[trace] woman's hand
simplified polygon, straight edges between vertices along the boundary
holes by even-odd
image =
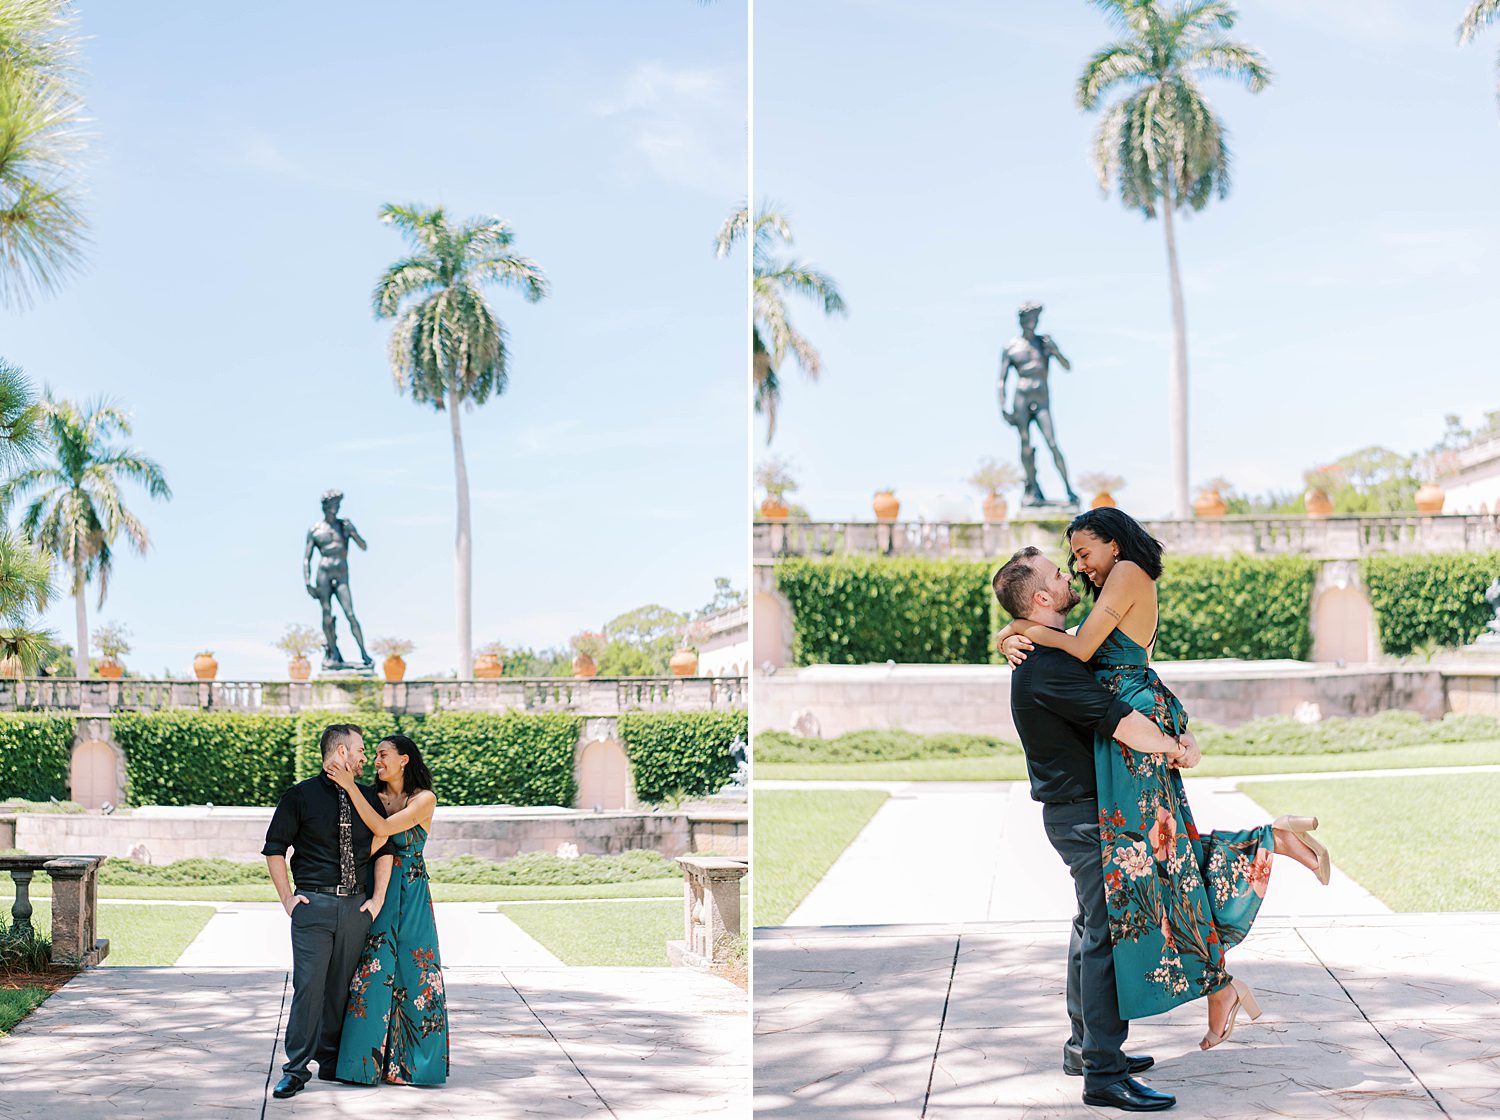
[[[999,644],[999,649],[1014,670],[1027,659],[1028,652],[1036,647],[1026,635],[1013,633],[1002,638]]]
[[[325,765],[325,772],[332,780],[346,791],[352,794],[355,790],[355,771],[349,767],[333,761]]]

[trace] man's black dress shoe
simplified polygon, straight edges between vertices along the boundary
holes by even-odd
[[[289,1073],[281,1078],[273,1089],[272,1093],[273,1097],[282,1099],[290,1097],[303,1090],[305,1082]]]
[[[1130,1076],[1100,1090],[1084,1092],[1083,1097],[1084,1104],[1117,1108],[1122,1110],[1140,1112],[1165,1110],[1177,1104],[1175,1096],[1156,1091]]]
[[[1128,1073],[1133,1074],[1140,1073],[1154,1066],[1154,1057],[1146,1055],[1127,1055]],[[1065,1060],[1062,1071],[1069,1076],[1083,1076],[1085,1070],[1080,1066],[1069,1065]]]

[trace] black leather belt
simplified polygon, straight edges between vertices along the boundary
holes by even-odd
[[[329,894],[341,897],[348,897],[364,893],[362,888],[357,887],[348,889],[335,886],[305,886],[299,885],[296,892]]]

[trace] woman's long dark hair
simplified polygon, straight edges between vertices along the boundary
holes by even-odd
[[[433,790],[433,784],[430,772],[423,760],[419,749],[413,740],[404,734],[394,733],[381,739],[377,746],[390,743],[396,751],[408,760],[404,768],[404,794],[409,797],[418,790]]]
[[[1085,531],[1104,542],[1118,544],[1120,560],[1129,560],[1140,566],[1153,581],[1159,578],[1163,569],[1163,544],[1149,535],[1137,521],[1117,508],[1102,507],[1088,510],[1077,516],[1069,525],[1066,532],[1069,542],[1069,573],[1076,576],[1076,558],[1071,550],[1071,538],[1076,532]],[[1101,588],[1086,580],[1083,585],[1096,601]]]

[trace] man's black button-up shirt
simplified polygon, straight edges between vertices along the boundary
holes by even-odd
[[[339,847],[339,786],[322,772],[293,786],[284,793],[278,803],[267,831],[263,855],[285,855],[288,848],[293,849],[290,865],[293,882],[299,886],[336,887],[340,880]],[[393,855],[395,850],[390,838],[372,855],[370,851],[373,835],[351,803],[353,850],[356,882],[368,882],[365,869],[372,859],[382,855]],[[357,786],[358,790],[382,817],[387,815],[374,787]]]
[[[1094,735],[1113,736],[1120,722],[1135,709],[1100,685],[1083,662],[1057,648],[1036,646],[1011,676],[1011,712],[1024,749],[1033,799],[1043,802],[1068,802],[1097,797]]]

